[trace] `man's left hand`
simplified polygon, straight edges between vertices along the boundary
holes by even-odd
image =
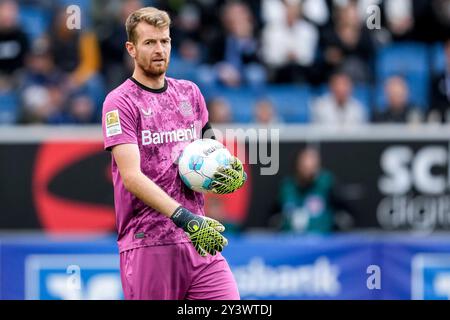
[[[211,192],[217,194],[227,194],[231,193],[235,191],[243,186],[247,178],[247,176],[243,168],[242,162],[236,157],[233,157],[230,162],[230,166],[224,167],[219,167],[217,171],[214,175],[214,179],[211,185]]]

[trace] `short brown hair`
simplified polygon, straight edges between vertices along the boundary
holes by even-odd
[[[138,10],[134,12],[127,18],[126,25],[126,30],[129,42],[136,43],[136,34],[135,30],[138,24],[143,21],[155,27],[160,28],[165,28],[170,26],[171,20],[167,12],[158,9],[153,7],[146,7]]]

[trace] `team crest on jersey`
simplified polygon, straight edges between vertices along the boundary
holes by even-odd
[[[193,115],[193,109],[191,103],[187,101],[182,101],[179,106],[180,111],[185,117],[189,117]]]
[[[105,121],[106,135],[108,137],[114,136],[122,133],[119,114],[118,110],[113,110],[111,111],[106,113],[105,117]]]

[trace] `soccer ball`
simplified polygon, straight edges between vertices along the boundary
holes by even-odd
[[[219,166],[229,167],[230,165],[231,154],[222,143],[212,139],[198,139],[186,146],[179,159],[178,168],[181,179],[189,188],[197,192],[206,193],[210,191],[214,173],[215,173]]]

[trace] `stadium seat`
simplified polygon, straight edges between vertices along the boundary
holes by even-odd
[[[31,41],[43,35],[48,29],[50,25],[50,15],[45,9],[33,6],[20,6],[19,12],[19,16],[20,24],[24,29],[24,31],[28,36]]]
[[[16,94],[14,93],[0,93],[0,123],[3,124],[13,124],[17,121],[18,115],[18,98]]]
[[[265,95],[274,105],[278,116],[286,123],[307,123],[309,120],[309,110],[308,108],[311,97],[311,91],[308,86],[290,85],[274,85],[267,87]]]
[[[445,68],[446,61],[444,47],[442,43],[437,43],[435,44],[430,46],[431,66],[431,71],[433,74],[437,74],[443,72],[444,72]]]
[[[253,116],[253,112],[257,97],[256,93],[249,88],[245,87],[232,88],[220,86],[211,87],[204,92],[205,98],[209,99],[213,97],[224,97],[228,102],[230,106],[232,114],[232,118],[233,122],[240,123],[248,123],[252,122]]]
[[[368,85],[360,84],[354,86],[352,96],[360,102],[362,103],[366,110],[367,114],[370,114],[373,105],[372,100],[373,99],[372,92],[372,87]]]
[[[169,69],[168,70],[167,75],[174,78],[190,80],[196,82],[196,75],[198,67],[195,63],[183,60],[176,54],[172,52]]]
[[[383,88],[385,80],[391,76],[395,75],[399,75],[404,77],[410,89],[410,101],[414,104],[424,108],[428,106],[429,67],[429,58],[428,49],[425,44],[415,43],[398,43],[382,48],[377,52],[376,67],[376,104],[378,108],[384,107],[386,103],[386,99]]]
[[[267,99],[274,104],[276,115],[283,121],[289,123],[305,123],[309,121],[309,112],[308,107],[311,96],[310,90],[308,86],[288,85],[275,85],[269,86],[262,90],[253,89],[249,87],[231,88],[219,86],[208,90],[207,96],[222,96],[229,102],[231,109],[234,122],[241,123],[248,123],[253,121],[254,115],[254,109],[258,101],[262,99]]]

